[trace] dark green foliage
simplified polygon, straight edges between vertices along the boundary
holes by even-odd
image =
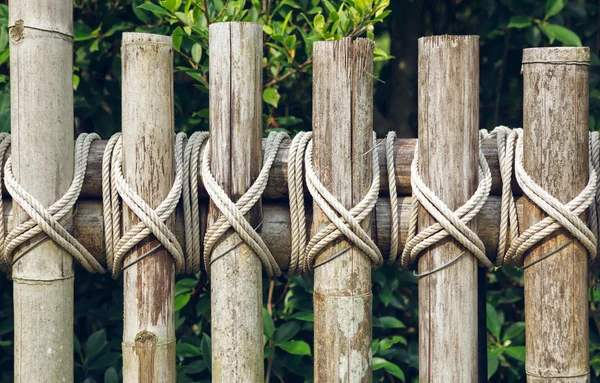
[[[522,48],[553,45],[582,45],[591,47],[590,129],[600,130],[600,59],[600,16],[597,1],[527,0],[442,1],[438,0],[206,0],[74,0],[75,16],[74,88],[76,133],[96,131],[105,138],[120,129],[120,40],[123,31],[139,31],[173,35],[175,49],[175,115],[177,131],[208,130],[208,22],[238,20],[262,22],[265,34],[263,110],[265,129],[309,130],[311,126],[311,59],[312,42],[349,36],[365,36],[377,41],[375,73],[375,128],[380,135],[393,128],[405,136],[416,134],[416,37],[435,34],[476,34],[481,36],[481,127],[490,128],[497,124],[520,126],[522,113],[522,80],[519,74]],[[417,286],[413,273],[388,265],[373,271],[373,365],[375,382],[416,382],[418,377]],[[274,281],[264,280],[264,320],[265,370],[270,382],[312,382],[313,348],[312,277],[295,277]],[[111,383],[121,381],[122,283],[107,276],[88,275],[82,270],[76,272],[75,335],[76,382]],[[524,326],[522,273],[512,267],[487,272],[488,374],[493,382],[524,382]],[[210,299],[204,282],[189,276],[181,276],[176,286],[177,365],[180,382],[210,382]],[[13,344],[12,282],[0,280],[0,382],[12,382]],[[0,3],[0,132],[10,130],[7,7]],[[590,352],[593,379],[600,374],[600,315],[596,307],[600,291],[591,289]]]

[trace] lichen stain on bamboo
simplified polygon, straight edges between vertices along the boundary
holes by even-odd
[[[152,383],[154,374],[154,363],[157,345],[157,336],[145,330],[136,335],[135,342],[135,347],[134,351],[138,358],[139,362],[138,364],[139,368],[139,383]]]
[[[363,309],[365,304],[362,297],[338,297],[336,301],[338,317],[337,318],[338,327],[347,339],[352,339],[359,330],[360,325],[365,319]]]
[[[340,383],[351,382],[360,382],[368,375],[370,364],[370,360],[372,357],[372,351],[369,352],[369,361],[364,359],[361,352],[356,350],[351,350],[349,358],[347,355],[341,355],[339,360],[338,373],[338,378]]]
[[[10,36],[13,43],[18,43],[23,39],[24,35],[24,20],[20,19],[15,22],[14,26],[10,27]]]

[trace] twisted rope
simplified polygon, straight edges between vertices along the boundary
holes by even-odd
[[[590,204],[589,213],[588,224],[596,239],[598,239],[600,234],[600,213],[598,210],[598,205],[600,202],[600,182],[597,182],[596,192],[593,198],[593,202]],[[591,132],[589,139],[589,146],[590,168],[593,169],[597,176],[600,175],[600,141],[599,132]],[[597,253],[595,255],[597,259]]]
[[[9,233],[4,241],[4,249],[2,257],[4,266],[7,270],[15,261],[11,256],[15,249],[35,236],[43,232],[56,243],[74,257],[87,271],[92,272],[104,273],[105,271],[101,264],[63,227],[60,221],[67,213],[71,212],[80,193],[86,169],[90,146],[93,141],[100,138],[95,134],[82,134],[77,138],[75,150],[75,166],[73,180],[67,192],[57,201],[47,209],[20,185],[13,174],[12,160],[9,156],[4,168],[5,183],[7,190],[17,204],[29,215],[30,219],[20,224]],[[3,135],[0,147],[0,153],[4,154],[10,141],[8,135]]]
[[[379,266],[383,263],[383,256],[369,234],[361,227],[361,223],[371,214],[377,200],[380,180],[379,176],[378,153],[375,149],[376,143],[376,136],[373,132],[372,167],[372,182],[368,191],[363,199],[352,209],[348,210],[325,188],[316,175],[312,160],[313,147],[312,140],[307,143],[304,158],[308,190],[319,207],[331,222],[312,237],[309,242],[304,253],[305,265],[305,270],[310,270],[319,265],[314,265],[315,257],[331,243],[343,236],[366,254],[374,265]],[[318,264],[321,265],[337,257],[351,247]]]
[[[183,203],[185,234],[185,272],[195,274],[200,272],[201,256],[200,232],[201,228],[199,204],[198,198],[199,182],[199,164],[201,160],[200,153],[209,136],[208,132],[195,132],[189,139],[185,148],[184,156],[183,177]]]
[[[402,254],[402,263],[405,268],[417,261],[419,253],[450,235],[456,239],[462,246],[476,257],[481,264],[487,267],[493,266],[485,254],[484,244],[474,231],[470,229],[467,225],[477,214],[487,199],[491,188],[491,173],[486,160],[480,148],[479,151],[479,184],[476,191],[469,200],[455,211],[453,211],[429,189],[420,176],[418,165],[418,144],[415,149],[415,153],[411,168],[411,184],[413,192],[413,198],[411,206],[411,214],[409,224],[409,232],[407,242]],[[421,231],[417,235],[418,207],[419,202],[437,222]]]
[[[395,167],[394,156],[394,144],[396,136],[396,132],[390,131],[386,137],[386,161],[388,176],[388,180],[390,200],[391,231],[390,240],[390,250],[387,263],[392,264],[396,262],[399,246],[399,217]]]
[[[308,143],[312,138],[312,132],[300,132],[294,137],[288,153],[288,185],[290,209],[291,245],[291,256],[288,271],[289,275],[296,275],[307,271],[306,267],[307,263],[306,258],[307,232],[303,185],[304,185],[304,174],[303,170],[304,160],[304,154]]]
[[[506,261],[505,256],[512,241],[518,237],[519,233],[518,220],[515,202],[511,186],[515,154],[515,147],[518,136],[518,132],[507,127],[503,126],[499,126],[489,133],[485,130],[480,131],[485,137],[496,138],[502,185],[501,212],[500,222],[499,239],[495,266],[502,266]]]
[[[211,172],[209,160],[210,141],[206,144],[203,155],[202,167],[202,176],[206,190],[214,203],[221,213],[217,221],[208,227],[204,242],[204,263],[207,274],[210,270],[210,265],[212,261],[212,251],[217,241],[231,228],[240,236],[241,240],[249,246],[260,259],[268,276],[281,276],[281,271],[275,259],[260,236],[244,216],[256,203],[260,198],[267,184],[271,168],[283,139],[289,137],[286,133],[274,132],[269,135],[267,140],[264,157],[264,164],[256,180],[248,191],[234,204],[217,182]],[[233,249],[229,249],[223,254],[218,255],[215,260],[221,257]]]
[[[105,150],[103,161],[103,195],[107,260],[112,270],[113,277],[117,277],[121,270],[124,256],[141,241],[152,233],[173,257],[177,274],[183,270],[185,262],[182,249],[175,236],[165,223],[168,218],[172,215],[180,198],[183,186],[183,142],[186,134],[180,133],[176,136],[175,149],[175,181],[167,196],[154,211],[127,183],[122,172],[122,138],[120,132],[111,138]],[[121,210],[119,196],[122,202],[141,220],[121,236],[120,232]]]
[[[579,217],[592,203],[597,194],[597,178],[592,159],[590,166],[590,172],[588,184],[575,198],[566,204],[562,203],[538,185],[525,171],[523,165],[523,150],[522,129],[515,129],[517,136],[515,159],[515,172],[518,184],[529,199],[549,216],[529,228],[513,241],[505,257],[506,261],[518,265],[522,265],[524,253],[533,246],[559,229],[564,228],[586,247],[592,260],[596,258],[597,252],[597,240],[593,233]]]

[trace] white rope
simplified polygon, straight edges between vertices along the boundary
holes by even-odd
[[[200,272],[201,264],[201,248],[200,233],[201,227],[199,202],[198,198],[199,184],[199,165],[201,158],[201,151],[209,136],[209,132],[195,132],[189,139],[185,148],[184,156],[183,179],[183,204],[185,235],[185,272],[195,274]]]
[[[588,224],[596,239],[598,239],[600,234],[600,213],[598,210],[598,205],[600,202],[600,181],[597,179],[596,192],[589,208],[589,213]],[[590,167],[595,171],[597,178],[600,174],[600,141],[599,132],[591,132],[589,139],[589,147]],[[597,253],[593,255],[597,258]]]
[[[60,221],[67,213],[71,213],[79,195],[82,187],[86,169],[90,146],[93,141],[99,139],[98,135],[84,133],[77,138],[75,150],[75,166],[73,180],[67,192],[57,201],[47,209],[21,186],[16,179],[13,173],[11,156],[9,157],[4,167],[5,183],[7,190],[15,202],[29,215],[30,219],[20,224],[9,233],[4,241],[3,262],[5,267],[14,264],[12,253],[16,248],[37,235],[43,232],[56,243],[74,257],[87,271],[101,273],[105,272],[103,267],[62,225]],[[8,136],[3,136],[0,151],[3,155],[9,142]]]
[[[304,154],[308,143],[312,136],[312,132],[300,132],[294,137],[288,153],[288,189],[290,209],[291,243],[291,251],[290,264],[288,270],[289,275],[295,275],[306,272],[306,256],[307,234],[306,215],[304,203],[304,193],[303,189],[304,181]]]
[[[391,232],[390,239],[390,250],[387,262],[391,264],[396,262],[399,246],[399,223],[400,217],[399,217],[395,167],[394,145],[396,134],[394,131],[390,131],[387,135],[386,140],[386,162],[388,175],[388,179],[390,202]]]
[[[505,256],[512,241],[518,237],[519,233],[518,220],[515,201],[512,191],[511,183],[512,183],[516,141],[518,137],[518,132],[505,126],[499,126],[489,133],[485,130],[481,131],[484,137],[495,138],[497,143],[499,164],[502,183],[501,211],[497,255],[495,263],[497,267],[505,263]]]
[[[373,132],[372,165],[372,182],[368,191],[363,199],[349,211],[326,189],[317,176],[312,163],[313,144],[310,140],[306,147],[305,159],[306,179],[308,189],[315,202],[331,222],[312,237],[307,246],[305,253],[305,270],[312,270],[314,262],[318,254],[334,241],[343,236],[364,252],[375,266],[380,266],[384,261],[381,253],[369,234],[361,227],[361,223],[370,215],[377,201],[380,181],[378,159],[378,152],[375,148],[376,144],[376,136]],[[320,265],[340,255],[344,251],[318,264]]]
[[[117,277],[122,268],[123,259],[127,253],[150,234],[154,235],[173,257],[177,274],[183,270],[185,262],[182,249],[175,236],[165,223],[173,213],[181,196],[183,184],[183,142],[186,134],[180,133],[176,136],[175,151],[175,181],[167,196],[154,211],[127,183],[122,172],[122,136],[118,133],[111,138],[105,150],[103,162],[103,190],[106,246],[107,252],[107,259],[112,270],[113,277]],[[121,219],[121,207],[119,201],[119,195],[124,204],[141,220],[121,236],[119,228]]]
[[[491,174],[486,160],[480,148],[479,151],[479,184],[476,191],[469,200],[455,211],[450,210],[445,203],[438,198],[427,186],[421,178],[419,171],[418,143],[415,148],[415,153],[411,168],[411,183],[413,195],[407,242],[402,254],[402,264],[406,267],[416,262],[419,254],[424,250],[450,235],[456,239],[462,246],[476,257],[482,265],[489,267],[493,266],[485,254],[484,244],[474,231],[466,225],[477,215],[487,198],[491,188]],[[418,204],[422,205],[426,210],[437,222],[417,233],[418,209]]]
[[[281,276],[281,271],[274,257],[260,236],[244,216],[256,203],[260,199],[268,181],[270,171],[283,138],[289,138],[287,134],[282,132],[273,132],[268,137],[265,150],[263,167],[256,180],[248,191],[234,204],[215,179],[211,172],[209,160],[210,141],[206,144],[203,155],[203,160],[201,166],[204,185],[212,201],[221,213],[216,222],[209,226],[206,232],[204,243],[204,263],[207,274],[210,270],[210,265],[213,259],[218,259],[233,249],[229,249],[224,253],[212,258],[212,252],[213,248],[219,239],[231,228],[240,236],[241,240],[245,243],[254,251],[261,261],[268,276]]]
[[[523,148],[522,129],[514,129],[518,136],[517,140],[515,158],[515,172],[518,184],[529,199],[548,215],[548,216],[523,232],[512,243],[505,257],[506,261],[518,265],[522,265],[524,253],[533,246],[559,229],[564,228],[586,247],[592,260],[596,258],[597,250],[597,240],[593,233],[579,217],[592,203],[597,193],[597,176],[593,165],[590,166],[590,172],[588,184],[576,197],[567,204],[563,204],[537,184],[525,171],[523,165]]]

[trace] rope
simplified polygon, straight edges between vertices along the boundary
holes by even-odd
[[[107,261],[112,270],[113,277],[117,277],[121,271],[123,259],[127,253],[150,234],[154,235],[173,257],[177,274],[183,270],[185,262],[182,249],[175,236],[165,223],[173,213],[180,198],[183,186],[183,144],[185,137],[185,133],[180,133],[176,136],[175,149],[175,181],[167,196],[154,211],[127,183],[122,172],[122,138],[120,132],[111,138],[105,150],[103,161],[103,196]],[[141,220],[121,236],[120,234],[121,208],[119,198]]]
[[[588,224],[596,239],[598,239],[600,235],[600,213],[598,210],[598,205],[600,202],[600,182],[598,182],[593,200],[589,208],[589,213]],[[599,132],[591,132],[589,139],[589,149],[590,167],[595,172],[597,176],[600,175],[600,139]],[[595,255],[597,258],[597,253]]]
[[[207,140],[209,136],[208,132],[195,132],[189,139],[185,148],[184,156],[183,179],[183,202],[185,237],[185,272],[195,274],[200,272],[201,255],[200,232],[201,228],[199,203],[198,199],[199,181],[199,164],[201,159],[200,154],[203,145]]]
[[[5,183],[7,190],[17,204],[29,215],[30,219],[20,224],[9,233],[4,241],[3,264],[7,271],[14,262],[12,255],[15,249],[37,235],[43,232],[61,247],[74,257],[87,271],[101,273],[105,272],[104,267],[61,225],[60,220],[71,211],[76,202],[82,188],[91,143],[100,137],[95,134],[82,134],[77,139],[75,149],[75,166],[73,180],[67,192],[49,208],[47,209],[20,185],[13,174],[12,160],[9,156],[4,168]],[[0,146],[0,154],[5,154],[10,138],[3,134]]]
[[[543,189],[525,172],[523,165],[523,150],[522,129],[515,129],[517,140],[515,158],[515,170],[517,181],[524,194],[548,216],[529,228],[513,241],[504,259],[516,265],[522,265],[524,253],[533,246],[559,229],[564,228],[586,247],[592,259],[596,259],[597,249],[597,240],[593,233],[579,217],[591,204],[597,194],[597,177],[594,169],[593,160],[591,160],[589,181],[586,187],[572,200],[565,205]]]
[[[512,191],[511,185],[513,174],[516,141],[518,137],[518,132],[502,125],[488,133],[486,129],[481,131],[484,137],[496,138],[502,185],[501,211],[499,237],[496,261],[495,262],[496,266],[502,266],[506,261],[505,257],[509,246],[513,240],[517,238],[519,234],[518,219],[515,200]]]
[[[409,224],[409,232],[407,242],[402,254],[402,264],[406,267],[417,261],[419,253],[450,235],[456,239],[462,246],[476,257],[481,264],[487,267],[493,266],[485,254],[484,244],[474,231],[467,226],[480,210],[487,199],[491,188],[491,174],[486,160],[480,148],[479,153],[479,184],[476,191],[469,200],[455,211],[450,210],[445,203],[438,198],[427,186],[421,178],[419,171],[418,144],[415,148],[415,153],[411,168],[411,184],[413,192],[413,198],[411,206],[411,214]],[[422,205],[426,210],[438,222],[417,233],[418,204]]]
[[[347,210],[324,186],[317,177],[312,160],[313,144],[309,135],[299,135],[295,137],[289,158],[293,160],[294,178],[298,177],[298,172],[302,170],[301,158],[304,151],[304,164],[308,189],[314,200],[330,221],[328,225],[320,230],[311,238],[306,247],[302,246],[306,241],[292,239],[293,264],[303,263],[303,271],[308,271],[319,265],[326,263],[346,252],[349,248],[314,266],[316,256],[330,244],[343,236],[366,254],[374,265],[379,266],[384,262],[380,251],[365,229],[361,228],[361,223],[371,214],[377,200],[379,188],[378,150],[374,150],[376,145],[376,136],[373,132],[372,167],[372,182],[368,191],[363,199],[351,210]],[[304,214],[303,206],[304,202],[302,189],[295,181],[293,186],[290,190],[290,200],[296,201],[290,204],[291,216],[296,217]],[[292,233],[305,230],[304,221],[292,219]]]
[[[288,153],[288,189],[290,208],[291,248],[291,256],[288,271],[289,275],[297,275],[301,273],[307,272],[306,263],[307,230],[303,188],[304,182],[304,174],[303,170],[304,160],[304,154],[308,143],[312,138],[312,132],[300,132],[294,137]]]
[[[396,133],[392,131],[387,134],[386,141],[386,161],[388,176],[388,180],[390,200],[391,231],[390,240],[390,250],[387,263],[392,264],[396,262],[399,245],[399,220],[398,203],[396,183],[396,178],[394,157],[394,145]]]
[[[240,236],[241,240],[247,244],[257,255],[261,261],[268,276],[281,276],[281,271],[275,259],[260,236],[244,217],[260,198],[267,184],[270,171],[283,138],[289,138],[286,133],[274,132],[269,135],[267,140],[264,157],[264,164],[255,182],[237,202],[233,203],[212,175],[209,162],[209,155],[210,141],[206,145],[203,155],[203,160],[201,165],[204,184],[209,195],[221,214],[215,223],[209,226],[206,233],[204,243],[204,263],[207,274],[210,269],[212,251],[217,241],[231,228]],[[223,256],[233,249],[229,249],[218,257]]]

